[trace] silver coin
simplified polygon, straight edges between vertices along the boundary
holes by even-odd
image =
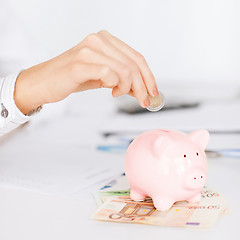
[[[150,111],[153,112],[154,112],[158,111],[163,108],[163,107],[165,103],[165,99],[163,94],[159,91],[159,95],[154,97],[153,97],[149,95],[148,97],[150,101],[150,106],[146,108]]]

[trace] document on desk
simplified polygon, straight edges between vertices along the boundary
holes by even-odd
[[[79,198],[86,198],[86,194],[90,195],[92,191],[98,189],[103,183],[121,173],[121,162],[112,158],[112,156],[88,150],[88,151],[79,150],[76,148],[69,148],[71,149],[64,151],[57,151],[57,148],[45,152],[50,154],[46,157],[44,152],[34,156],[34,152],[33,154],[34,158],[30,157],[19,157],[19,160],[8,152],[6,159],[0,159],[0,187],[8,187],[22,189],[43,194],[58,196],[71,196]],[[34,150],[34,145],[30,150]],[[19,149],[19,155],[22,153]]]
[[[155,209],[151,197],[142,202],[136,202],[130,199],[128,189],[124,190],[116,190],[117,188],[121,188],[119,184],[124,182],[124,176],[121,176],[119,180],[115,182],[115,186],[108,188],[108,192],[107,190],[94,193],[97,204],[99,208],[93,216],[94,219],[99,220],[115,222],[134,223],[153,225],[178,227],[199,228],[209,228],[213,226],[221,216],[230,212],[230,209],[226,201],[221,194],[205,187],[202,192],[202,198],[200,202],[196,203],[178,202],[173,205],[172,208],[167,211],[162,212]]]

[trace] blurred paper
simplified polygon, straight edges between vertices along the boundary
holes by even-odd
[[[28,151],[29,156],[24,156],[24,149],[14,149],[21,157],[18,159],[14,158],[9,152],[7,159],[0,159],[1,166],[0,169],[0,186],[23,189],[49,195],[73,196],[78,197],[82,197],[83,192],[96,190],[103,183],[119,174],[122,170],[121,162],[117,161],[117,155],[114,160],[111,156],[106,156],[106,154],[97,153],[93,151],[79,149],[76,147],[68,147],[68,149],[63,150],[55,148],[46,152],[41,152],[35,149],[38,154],[34,155],[34,146]],[[31,158],[31,149],[33,153]],[[51,158],[47,155],[50,153]]]

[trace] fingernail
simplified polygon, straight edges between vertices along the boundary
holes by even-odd
[[[153,90],[153,94],[154,96],[158,96],[159,94],[157,87],[155,86]]]
[[[150,101],[148,97],[149,96],[147,96],[144,101],[144,105],[145,107],[149,107],[150,103]]]

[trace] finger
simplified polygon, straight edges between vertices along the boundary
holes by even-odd
[[[117,96],[121,95],[126,94],[130,91],[131,86],[134,79],[134,73],[132,73],[130,68],[126,65],[121,62],[116,60],[113,58],[106,55],[95,50],[93,50],[88,47],[82,47],[78,52],[77,57],[77,61],[79,61],[90,64],[92,63],[105,65],[112,69],[118,76],[119,77],[119,81],[116,88],[119,90],[114,92],[113,96]]]
[[[94,64],[82,63],[81,64],[77,64],[76,63],[74,67],[72,67],[72,71],[74,76],[75,81],[78,85],[90,81],[88,80],[93,80],[97,82],[95,87],[99,87],[112,88],[118,85],[119,79],[118,75],[109,67],[105,65],[98,64]],[[93,84],[92,81],[91,84]]]
[[[154,96],[158,95],[158,92],[156,82],[152,72],[151,71],[145,59],[142,55],[132,48],[123,42],[106,31],[100,31],[98,34],[105,37],[109,42],[117,48],[122,50],[131,60],[135,62],[138,67],[146,86],[148,91],[150,95]]]
[[[132,90],[131,89],[128,93],[129,96],[134,97],[135,97],[135,96]]]
[[[150,104],[150,103],[146,89],[146,88],[143,82],[141,81],[135,81],[132,86],[131,89],[128,93],[129,95],[134,96],[142,107],[145,108],[149,106]],[[119,90],[118,87],[114,87],[112,91],[112,95],[115,96],[117,95]]]
[[[135,98],[135,96],[132,90],[131,90],[126,94],[128,95]]]
[[[147,107],[151,104],[150,103],[148,98],[147,89],[144,83],[140,72],[136,64],[127,56],[121,51],[115,47],[111,45],[108,41],[99,39],[95,37],[96,39],[100,45],[104,53],[108,55],[114,56],[114,58],[124,63],[127,63],[129,68],[131,69],[131,72],[127,72],[127,73],[123,75],[127,76],[132,75],[132,79],[133,79],[131,86],[133,89],[134,94],[137,99],[139,103],[143,108]],[[112,94],[115,97],[119,96],[123,94],[126,94],[131,89],[124,89],[124,86],[126,86],[126,83],[131,83],[131,82],[126,81],[126,82],[120,81],[118,85],[119,86],[114,87]]]
[[[102,87],[102,83],[101,80],[90,80],[88,81],[87,81],[83,83],[79,84],[79,86],[73,91],[75,92],[79,92],[92,89],[96,89]]]
[[[111,43],[101,36],[97,34],[90,34],[87,38],[86,37],[80,45],[82,47],[88,47],[96,51],[100,51],[105,55],[112,58],[128,67],[128,69],[124,69],[122,70],[124,75],[129,76],[127,75],[131,75],[132,79],[138,79],[139,81],[143,81],[141,74],[135,62],[133,61],[127,56],[119,49],[112,45]],[[122,87],[126,86],[121,82],[119,84],[119,88],[116,92],[115,90],[116,96],[123,95],[121,94],[125,94],[130,90]],[[125,83],[128,83],[127,80]],[[129,82],[130,85],[132,83],[130,82]],[[129,69],[131,70],[129,73]]]
[[[134,95],[142,107],[145,108],[149,106],[150,104],[150,102],[148,98],[148,95],[146,87],[144,84],[144,82],[140,81],[134,81],[132,87],[132,88]]]
[[[128,93],[130,89],[133,85],[132,83],[135,82],[139,82],[139,85],[143,86],[146,90],[142,92],[142,87],[140,92],[137,87],[137,93],[134,95],[136,96],[139,103],[142,107],[146,107],[147,102],[146,101],[147,94],[147,90],[142,78],[140,71],[135,62],[133,61],[120,50],[114,46],[108,41],[104,38],[98,36],[100,35],[92,34],[82,42],[86,46],[90,46],[90,48],[96,50],[94,51],[98,51],[101,50],[103,54],[113,58],[118,61],[122,62],[123,64],[127,65],[128,68],[123,69],[122,71],[125,76],[126,76],[126,80],[127,79],[131,78],[128,76],[132,76],[133,81],[128,81],[128,80],[119,82],[118,86],[114,87],[112,93],[115,97]],[[144,94],[142,96],[138,95],[140,94]]]

